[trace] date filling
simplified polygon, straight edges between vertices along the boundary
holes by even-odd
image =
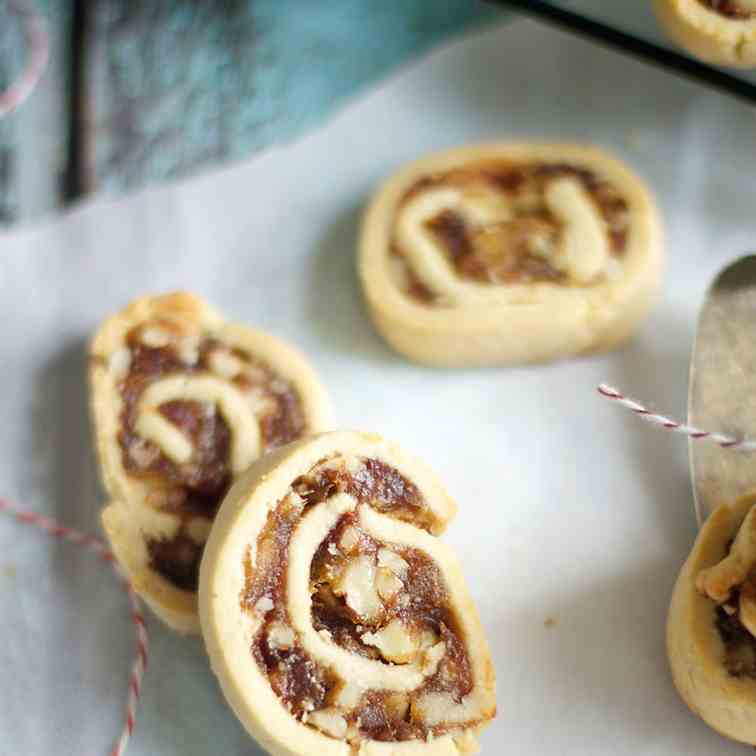
[[[417,549],[379,542],[362,528],[356,511],[342,515],[319,545],[310,566],[311,625],[323,638],[355,655],[391,666],[410,665],[422,671],[422,684],[410,691],[371,690],[314,660],[301,645],[288,613],[285,577],[291,538],[307,510],[342,492],[388,516],[430,529],[431,519],[420,491],[394,468],[376,459],[336,457],[317,464],[310,472],[296,479],[271,514],[257,541],[255,566],[247,556],[245,586],[240,599],[244,612],[263,618],[252,642],[251,655],[281,701],[297,720],[356,747],[362,740],[393,741],[425,740],[455,728],[473,725],[476,720],[443,724],[440,717],[429,718],[424,703],[433,698],[436,704],[460,705],[473,688],[471,667],[441,573],[429,556]]]
[[[472,221],[457,209],[445,208],[425,222],[425,228],[440,246],[460,278],[476,282],[502,285],[542,282],[567,284],[568,275],[553,262],[565,225],[550,209],[546,199],[547,187],[557,179],[571,179],[578,183],[595,208],[603,226],[610,256],[619,260],[626,251],[629,232],[629,204],[613,184],[592,171],[566,163],[533,163],[489,162],[424,177],[406,192],[399,209],[400,214],[410,201],[422,194],[441,188],[458,189],[470,203],[494,212],[493,221]],[[437,298],[405,263],[402,276],[407,294],[420,302],[431,303]],[[403,261],[405,253],[399,240],[395,237],[392,247],[393,257]]]
[[[736,0],[699,0],[700,3],[707,8],[727,18],[735,20],[749,20],[756,17],[756,10],[753,9],[752,4],[744,5]]]
[[[724,647],[723,664],[731,677],[748,677],[756,680],[756,639],[746,627],[741,620],[739,608],[739,593],[736,589],[725,604],[716,607],[714,624]]]
[[[204,539],[197,540],[188,524],[199,518],[210,522],[232,482],[231,457],[232,431],[213,402],[180,399],[163,402],[157,410],[190,444],[191,458],[181,461],[174,460],[154,441],[141,435],[138,430],[140,400],[146,390],[157,381],[166,377],[211,375],[229,382],[247,398],[258,420],[262,450],[267,451],[300,437],[306,429],[300,400],[293,388],[253,356],[210,336],[186,335],[172,321],[160,319],[132,328],[127,335],[125,347],[111,357],[111,368],[118,376],[117,387],[123,403],[118,437],[125,472],[149,485],[147,504],[180,517],[181,524],[175,536],[169,539],[146,539],[151,567],[178,588],[195,592]]]
[[[721,561],[711,567],[701,571],[696,580],[696,589],[715,603],[713,623],[723,647],[722,663],[729,674],[734,677],[747,677],[756,679],[756,538],[756,508],[751,508],[734,539],[727,543]]]

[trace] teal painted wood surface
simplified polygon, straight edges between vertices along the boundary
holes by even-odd
[[[33,0],[48,21],[52,62],[33,96],[22,108],[0,122],[0,225],[47,214],[60,206],[62,199],[63,172],[65,168],[68,131],[68,83],[71,18],[71,3],[63,0]],[[10,8],[10,0],[0,0],[0,88],[4,88],[21,72],[26,56],[26,46],[16,18]]]
[[[116,194],[248,155],[271,144],[288,141],[317,124],[345,100],[442,40],[503,15],[480,0],[169,0],[92,0],[80,3],[86,10],[83,37],[82,115],[86,124],[77,154],[70,154],[71,92],[75,84],[70,70],[75,36],[73,0],[13,0],[32,2],[47,16],[51,37],[51,61],[43,82],[25,107],[0,123],[0,224],[36,219],[60,208],[67,201],[63,171],[73,165],[87,190]],[[0,0],[0,87],[19,72],[25,50],[10,13],[10,0]]]
[[[95,4],[87,70],[88,86],[94,116],[86,174],[91,185],[117,192],[149,182],[185,175],[201,166],[242,157],[271,144],[285,142],[313,126],[345,99],[443,39],[502,15],[477,0],[248,0],[157,2],[150,0],[104,0]]]

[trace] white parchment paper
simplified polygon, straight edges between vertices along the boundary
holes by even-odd
[[[461,506],[447,539],[458,549],[493,646],[499,683],[499,717],[482,739],[486,754],[741,754],[689,714],[674,692],[665,660],[664,624],[672,583],[695,535],[685,444],[679,437],[653,430],[595,396],[595,384],[606,379],[680,417],[684,412],[689,352],[699,303],[710,279],[729,259],[756,247],[756,116],[743,105],[608,51],[530,23],[518,22],[455,41],[394,77],[300,142],[215,174],[118,202],[87,205],[52,225],[0,236],[0,493],[79,528],[97,531],[102,494],[92,456],[84,386],[85,340],[101,318],[140,294],[189,286],[222,307],[229,317],[261,326],[297,344],[310,356],[333,396],[340,426],[379,431],[422,456],[436,468]],[[374,333],[363,310],[353,268],[360,208],[378,181],[420,153],[472,140],[525,136],[591,140],[615,150],[649,180],[658,196],[667,227],[669,262],[662,300],[637,341],[619,353],[557,365],[509,370],[436,371],[413,366],[393,354]],[[106,568],[70,547],[0,517],[0,755],[106,754],[121,723],[133,639],[125,601]],[[131,755],[259,754],[227,708],[206,663],[201,641],[176,638],[150,618],[152,652]]]

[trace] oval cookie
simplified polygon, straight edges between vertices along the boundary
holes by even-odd
[[[267,334],[245,326],[226,323],[217,311],[189,292],[139,299],[103,323],[90,345],[90,404],[102,474],[110,500],[101,517],[115,555],[140,595],[163,621],[179,631],[198,631],[196,591],[200,556],[217,508],[232,483],[258,457],[269,450],[326,427],[328,416],[326,397],[312,369],[296,350]]]
[[[633,334],[650,308],[659,283],[662,254],[661,230],[655,206],[644,184],[623,164],[596,148],[554,144],[493,144],[468,147],[433,155],[403,169],[380,188],[365,214],[359,249],[359,273],[367,305],[376,327],[392,347],[412,360],[436,366],[484,366],[547,361],[615,347]]]

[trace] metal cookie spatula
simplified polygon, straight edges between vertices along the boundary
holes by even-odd
[[[737,437],[756,437],[756,254],[740,259],[723,270],[713,283],[701,312],[690,368],[688,416],[690,425],[725,432]],[[756,489],[756,454],[733,451],[711,444],[701,444],[692,439],[688,442],[696,513],[699,526],[720,503],[734,499]]]

